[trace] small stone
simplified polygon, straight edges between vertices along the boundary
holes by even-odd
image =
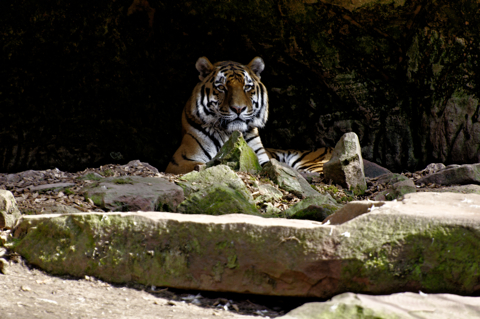
[[[2,258],[0,258],[0,272],[4,274],[5,275],[6,275],[10,272],[9,271],[8,269],[10,265],[9,263],[6,259]]]
[[[255,198],[255,203],[258,204],[270,202],[281,199],[283,195],[278,189],[273,186],[269,184],[262,184],[258,186],[259,192],[260,195]]]
[[[272,158],[269,162],[264,165],[260,174],[267,177],[284,190],[292,193],[301,198],[313,197],[321,195],[320,193],[314,190],[301,174],[286,164],[280,162]]]
[[[379,177],[377,181],[378,184],[384,184],[386,187],[386,189],[375,196],[374,200],[379,201],[399,199],[406,194],[416,192],[416,188],[414,182],[410,179],[402,175],[401,174],[390,174],[386,174]]]
[[[427,165],[425,169],[420,172],[427,174],[432,174],[438,171],[445,169],[447,167],[442,163],[432,163],[428,165]]]
[[[6,228],[11,229],[15,224],[17,219],[22,215],[18,209],[16,201],[13,194],[9,191],[0,189],[0,229]]]
[[[305,199],[292,206],[292,207],[285,211],[286,218],[299,219],[305,219],[318,221],[322,221],[329,216],[335,212],[340,206],[329,194],[323,195],[315,197]]]

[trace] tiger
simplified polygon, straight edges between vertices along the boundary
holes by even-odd
[[[195,87],[182,112],[182,139],[181,144],[172,157],[165,172],[175,174],[184,174],[198,169],[202,165],[212,160],[234,131],[240,131],[248,145],[252,148],[257,156],[260,165],[263,166],[273,158],[288,165],[296,170],[314,173],[323,173],[323,164],[331,158],[333,148],[326,147],[311,151],[284,150],[264,148],[259,133],[259,129],[264,127],[267,121],[269,112],[269,101],[266,87],[260,80],[265,64],[262,58],[256,57],[246,65],[231,61],[217,62],[213,64],[205,57],[200,57],[195,65],[198,72],[200,81]]]

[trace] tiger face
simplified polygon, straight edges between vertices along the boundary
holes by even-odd
[[[191,111],[193,116],[201,120],[203,124],[213,130],[223,129],[227,134],[237,130],[244,133],[254,128],[260,128],[265,126],[268,116],[268,99],[266,89],[260,80],[260,74],[264,68],[264,63],[262,59],[258,57],[254,58],[248,65],[243,65],[239,63],[230,61],[219,62],[212,65],[206,57],[201,57],[196,64],[196,68],[200,73],[199,77],[202,82],[196,93],[195,102]]]
[[[268,116],[268,98],[266,89],[260,80],[260,74],[264,68],[264,62],[258,56],[246,65],[230,61],[218,62],[212,65],[206,57],[200,57],[195,65],[200,74],[199,77],[201,82],[197,84],[182,113],[182,143],[173,156],[166,170],[167,173],[181,174],[189,172],[213,159],[235,130],[240,131],[257,156],[261,165],[269,161],[268,156],[264,148],[257,130],[265,126]]]

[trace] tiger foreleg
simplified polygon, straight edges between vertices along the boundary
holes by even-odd
[[[266,150],[264,148],[257,129],[256,128],[246,133],[245,134],[244,138],[248,145],[250,146],[257,156],[260,165],[262,166],[270,160]]]
[[[184,174],[196,170],[200,166],[208,162],[213,156],[207,152],[202,148],[198,142],[198,139],[194,139],[191,135],[185,134],[183,138],[181,146],[177,150],[172,157],[172,158],[166,169],[166,173],[180,174]]]

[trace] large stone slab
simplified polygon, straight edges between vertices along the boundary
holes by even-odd
[[[307,303],[278,318],[280,319],[309,319],[348,318],[363,319],[380,318],[403,319],[427,319],[480,318],[480,297],[468,297],[449,294],[431,294],[408,292],[382,296],[374,296],[361,294],[347,293],[339,295],[326,302],[315,302]]]
[[[270,219],[240,214],[216,216],[148,212],[134,213],[85,213],[79,214],[22,216],[15,231],[16,240],[11,247],[30,263],[53,273],[77,276],[94,276],[109,282],[136,282],[155,286],[274,295],[328,298],[347,291],[360,293],[379,294],[420,290],[427,293],[439,293],[472,294],[480,292],[480,196],[471,194],[435,193],[415,193],[406,195],[402,202],[356,202],[348,204],[331,216],[327,223],[298,220]],[[358,214],[334,223],[334,216],[353,207]]]
[[[146,211],[174,211],[177,205],[184,200],[184,196],[182,188],[162,178],[133,176],[114,177],[105,178],[83,189],[85,197],[90,199],[98,206],[109,211],[135,211],[139,210]]]

